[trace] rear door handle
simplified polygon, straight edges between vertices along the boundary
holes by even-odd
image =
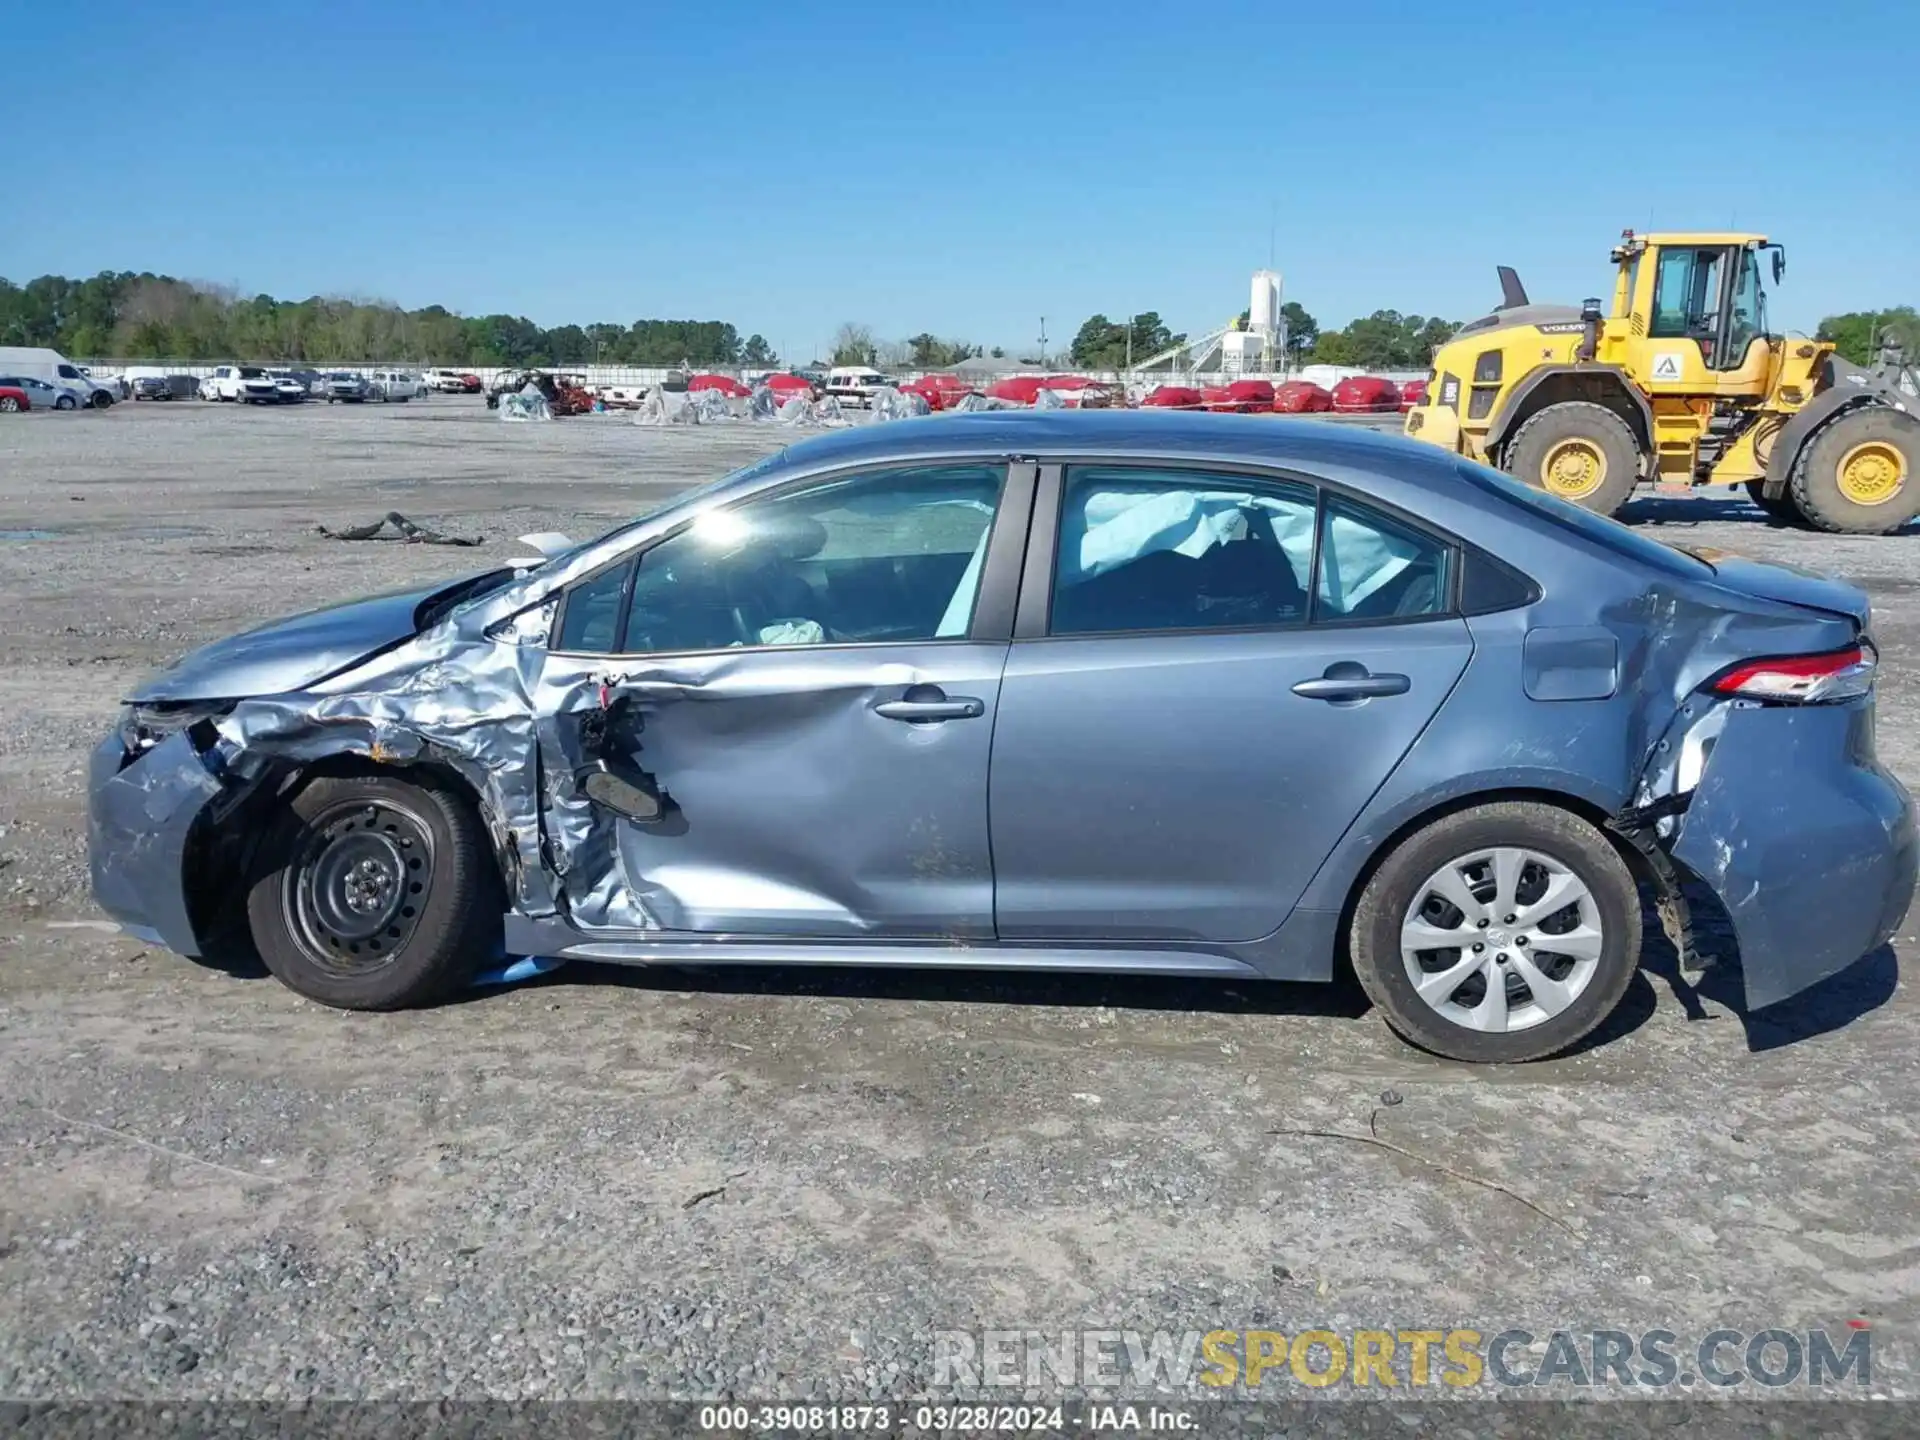
[[[1410,689],[1410,679],[1406,675],[1390,673],[1370,674],[1360,667],[1332,666],[1324,677],[1298,682],[1291,687],[1294,693],[1305,698],[1330,702],[1351,701],[1404,694]],[[1359,674],[1339,674],[1334,671],[1359,668]]]
[[[954,698],[899,700],[878,703],[874,707],[875,713],[884,718],[911,723],[927,723],[958,719],[977,718],[984,714],[984,704],[981,700],[965,697]]]

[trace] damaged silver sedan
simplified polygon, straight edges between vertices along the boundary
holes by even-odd
[[[1691,965],[1685,876],[1704,884],[1732,918],[1750,1006],[1788,998],[1886,941],[1914,891],[1916,838],[1908,794],[1875,760],[1869,605],[1857,588],[1731,557],[1674,550],[1432,448],[1311,424],[1234,417],[1061,412],[974,415],[861,428],[798,444],[589,544],[529,536],[541,556],[437,591],[366,600],[266,627],[201,650],[141,686],[92,760],[90,843],[98,902],[143,937],[195,956],[231,913],[285,984],[328,1005],[381,1009],[434,1001],[508,956],[614,961],[987,967],[1329,980],[1344,959],[1399,1034],[1440,1054],[1481,1062],[1532,1059],[1567,1047],[1614,1009],[1640,960],[1643,888]]]

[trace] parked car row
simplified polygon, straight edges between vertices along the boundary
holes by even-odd
[[[0,375],[0,389],[11,403],[0,403],[0,410],[19,411],[46,409],[69,411],[88,407],[93,403],[87,398],[87,392],[80,387],[49,381],[34,375]]]
[[[288,404],[323,398],[330,403],[371,401],[404,403],[427,393],[420,377],[412,371],[381,369],[364,372],[322,372],[305,369],[226,364],[199,382],[199,395],[205,400],[251,404]]]

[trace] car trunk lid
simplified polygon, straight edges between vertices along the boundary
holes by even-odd
[[[1865,591],[1849,582],[1781,562],[1762,562],[1710,547],[1677,547],[1712,567],[1717,585],[1746,595],[1849,618],[1855,625],[1857,634],[1866,634],[1871,620],[1870,601]]]

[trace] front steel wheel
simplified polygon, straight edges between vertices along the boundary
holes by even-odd
[[[283,872],[282,906],[292,921],[292,936],[311,963],[343,975],[367,974],[393,964],[418,927],[426,889],[433,872],[434,849],[431,829],[413,809],[378,800],[348,799],[338,803],[309,821],[297,852]]]
[[[499,873],[479,817],[466,796],[438,777],[420,775],[404,780],[383,776],[325,777],[310,782],[275,818],[266,834],[247,900],[250,928],[264,964],[287,986],[310,998],[341,1008],[383,1010],[434,1002],[466,983],[480,963],[498,950],[504,903]]]
[[[1438,819],[1399,842],[1380,862],[1355,903],[1348,944],[1355,974],[1396,1033],[1433,1053],[1468,1062],[1516,1062],[1546,1057],[1579,1041],[1611,1014],[1631,980],[1641,950],[1641,912],[1634,877],[1611,840],[1588,821],[1556,806],[1536,801],[1501,801],[1469,807]]]

